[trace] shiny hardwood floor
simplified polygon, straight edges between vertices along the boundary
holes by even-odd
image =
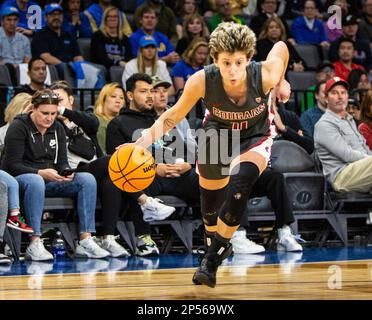
[[[372,299],[372,260],[357,260],[359,261],[306,263],[298,264],[285,264],[246,266],[221,266],[218,273],[217,287],[213,289],[203,286],[195,286],[190,282],[195,268],[187,268],[135,271],[116,271],[97,273],[36,275],[18,276],[4,276],[0,278],[0,300],[15,299],[19,300],[26,299],[119,299],[191,299],[195,300],[206,299],[350,299]]]

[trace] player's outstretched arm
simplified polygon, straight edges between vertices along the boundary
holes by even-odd
[[[290,92],[289,84],[285,81],[284,76],[288,65],[289,53],[287,46],[283,41],[278,41],[273,47],[269,53],[266,60],[262,62],[262,76],[263,88],[266,94],[273,88],[278,87],[279,89],[279,99],[284,101],[288,100]]]
[[[159,118],[146,134],[137,140],[135,144],[146,148],[159,139],[177,125],[190,111],[200,98],[204,98],[205,86],[205,74],[204,70],[200,70],[190,77],[186,82],[183,93],[175,105],[162,114]]]

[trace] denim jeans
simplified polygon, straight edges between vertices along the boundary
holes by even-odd
[[[21,194],[23,198],[24,213],[27,221],[34,231],[33,236],[41,236],[41,222],[44,205],[44,201],[45,197],[77,197],[77,211],[79,219],[79,226],[80,233],[87,232],[95,232],[95,216],[97,189],[96,182],[94,176],[88,173],[76,173],[72,182],[45,182],[41,176],[37,174],[23,174],[16,177],[20,187]]]
[[[0,242],[3,242],[3,237],[5,229],[7,217],[8,202],[7,195],[7,186],[1,180],[0,182]]]
[[[0,181],[4,183],[7,187],[8,199],[8,211],[15,209],[20,209],[19,192],[19,186],[17,180],[12,176],[5,171],[1,170],[0,171]]]

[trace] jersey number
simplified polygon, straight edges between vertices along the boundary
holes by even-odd
[[[232,130],[244,130],[248,128],[248,121],[244,121],[242,122],[233,122],[232,125]]]

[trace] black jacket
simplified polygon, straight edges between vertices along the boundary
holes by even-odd
[[[119,145],[124,143],[133,142],[141,136],[141,131],[145,129],[150,128],[154,123],[156,119],[156,114],[153,110],[142,112],[134,111],[128,108],[122,108],[118,116],[109,122],[107,129],[106,136],[106,150],[107,154],[111,154],[115,152],[115,148]],[[137,130],[135,137],[132,135]]]
[[[91,139],[95,146],[96,150],[96,155],[98,158],[104,155],[98,143],[97,134],[99,126],[99,121],[95,115],[90,111],[92,110],[85,111],[71,110],[66,108],[64,111],[63,116],[73,122],[84,131],[85,134]],[[70,130],[63,124],[67,137]]]
[[[277,138],[280,139],[291,141],[301,146],[310,154],[314,151],[314,143],[313,138],[309,136],[307,132],[303,128],[299,118],[295,112],[285,109],[284,107],[278,106],[278,112],[281,118],[283,123],[286,127],[286,132],[281,133]],[[298,130],[303,131],[303,136],[298,135]]]
[[[57,121],[49,128],[43,137],[32,121],[29,114],[17,116],[8,128],[5,140],[5,144],[4,155],[2,161],[2,167],[13,176],[29,173],[33,173],[37,174],[38,170],[50,168],[57,170],[59,172],[66,168],[70,168],[67,160],[66,145],[66,137],[63,126]]]

